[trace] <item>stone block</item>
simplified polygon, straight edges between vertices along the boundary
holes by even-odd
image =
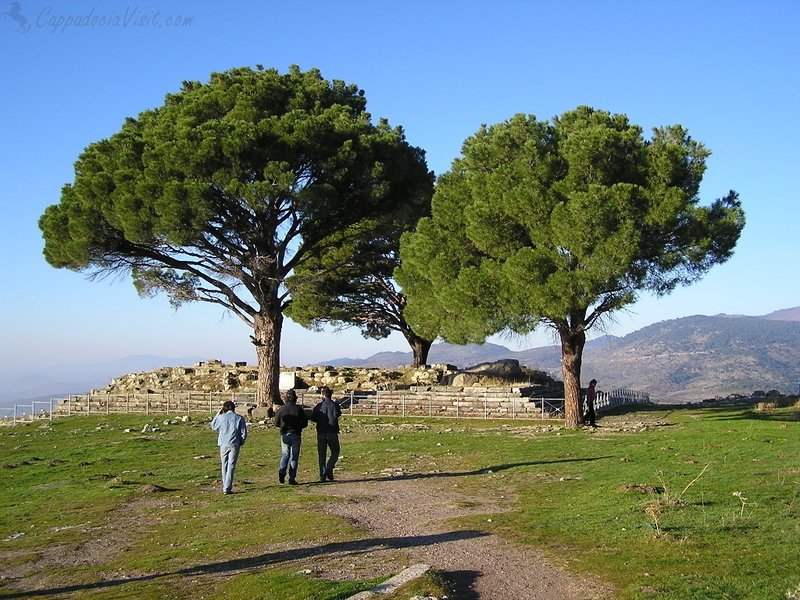
[[[281,372],[279,375],[279,390],[284,391],[295,388],[297,385],[297,376],[295,372]]]

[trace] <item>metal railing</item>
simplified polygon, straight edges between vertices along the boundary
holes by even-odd
[[[502,397],[449,392],[440,395],[434,392],[410,393],[406,394],[394,392],[363,394],[352,392],[340,402],[345,414],[359,415],[410,417],[432,417],[489,419],[506,418],[551,418],[557,411],[554,406],[543,400],[540,406],[535,403],[541,399],[518,396]]]
[[[624,388],[617,388],[607,392],[598,392],[595,401],[595,412],[599,413],[623,405],[648,404],[652,402],[648,393]]]
[[[473,390],[428,390],[353,392],[339,398],[344,414],[389,417],[430,417],[480,419],[532,419],[539,420],[564,419],[564,398],[525,397],[518,393],[491,391],[482,394]],[[166,391],[158,393],[97,394],[73,395],[62,398],[51,398],[49,402],[37,402],[15,406],[13,410],[13,423],[39,418],[85,414],[116,414],[123,413],[155,415],[199,413],[213,415],[224,401],[231,400],[237,404],[252,407],[256,405],[255,392],[220,392]],[[598,392],[595,407],[597,413],[620,405],[650,403],[649,395],[635,390],[616,389],[609,392]],[[317,393],[300,391],[297,400],[308,408],[318,401]],[[40,413],[36,413],[37,405],[47,406]]]
[[[5,420],[12,425],[22,422],[31,422],[38,419],[47,419],[52,420],[53,416],[53,399],[46,401],[32,401],[31,403],[17,404],[7,407],[0,407],[0,412],[5,414],[0,418]],[[40,407],[37,413],[37,407]]]
[[[215,413],[223,402],[231,400],[238,404],[255,403],[255,392],[207,392],[185,391],[167,391],[160,393],[143,393],[70,395],[64,398],[55,399],[54,412],[58,415],[89,414],[112,414],[127,413],[142,414],[206,413],[210,414]]]

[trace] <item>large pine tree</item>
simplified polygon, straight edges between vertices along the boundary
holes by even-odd
[[[44,256],[52,266],[95,274],[129,273],[141,295],[165,292],[175,306],[188,301],[205,301],[224,307],[250,325],[259,363],[258,397],[261,404],[271,404],[278,395],[279,351],[284,312],[293,297],[289,278],[314,251],[342,231],[413,202],[431,186],[423,151],[408,144],[401,129],[370,120],[363,91],[351,84],[323,79],[317,69],[304,72],[294,66],[285,74],[260,68],[238,68],[212,75],[208,83],[185,82],[179,93],[167,95],[163,106],[128,119],[117,134],[88,146],[76,162],[74,183],[64,186],[60,202],[47,208],[39,222],[45,241]]]
[[[660,295],[700,279],[712,266],[729,259],[744,225],[744,214],[734,191],[706,206],[699,205],[699,189],[709,152],[680,126],[657,128],[649,140],[625,117],[583,106],[546,122],[524,114],[492,127],[484,126],[463,144],[462,155],[437,182],[430,218],[421,219],[415,231],[404,235],[401,241],[401,267],[395,274],[409,300],[405,318],[421,332],[433,323],[444,340],[459,343],[479,342],[500,330],[525,334],[542,325],[554,328],[561,342],[567,426],[582,424],[580,373],[586,332],[604,316],[633,303],[643,290]]]

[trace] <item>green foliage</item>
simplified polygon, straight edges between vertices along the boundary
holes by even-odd
[[[408,299],[405,317],[416,330],[432,325],[447,342],[476,343],[501,330],[524,334],[544,323],[559,331],[563,347],[568,421],[577,425],[580,376],[580,359],[587,330],[608,314],[632,303],[641,291],[663,294],[699,279],[708,269],[730,257],[745,221],[735,191],[705,207],[699,205],[698,190],[709,152],[678,126],[655,129],[650,141],[625,117],[582,106],[547,123],[522,114],[495,126],[484,126],[463,144],[462,155],[438,181],[430,215],[401,238],[402,265],[395,274]]]
[[[373,125],[363,92],[353,85],[323,79],[317,70],[302,71],[294,66],[288,72],[243,68],[212,74],[208,83],[185,82],[180,92],[167,95],[163,106],[128,119],[117,134],[88,146],[76,162],[74,183],[64,186],[59,204],[48,207],[38,222],[45,240],[44,256],[51,266],[89,272],[92,276],[130,273],[141,295],[165,292],[175,306],[188,301],[206,301],[224,306],[254,328],[256,346],[277,349],[282,312],[292,299],[288,278],[313,252],[330,245],[330,237],[357,225],[361,235],[368,235],[375,218],[416,204],[430,179],[422,151],[407,144],[403,131],[382,120]],[[264,377],[274,374],[278,362],[274,350]]]
[[[60,204],[49,207],[39,222],[45,238],[45,257],[54,267],[131,271],[143,291],[160,289],[173,294],[178,302],[188,299],[214,299],[231,305],[235,313],[242,309],[228,297],[227,281],[241,282],[256,299],[266,272],[283,279],[308,251],[335,231],[406,204],[408,191],[428,176],[421,150],[408,146],[400,129],[370,122],[363,91],[340,81],[326,82],[315,69],[304,73],[294,66],[287,74],[243,68],[212,74],[209,83],[185,82],[181,91],[167,96],[163,106],[127,120],[118,134],[89,146],[76,162],[74,183],[64,187]]]
[[[365,338],[384,339],[393,331],[398,331],[409,337],[415,335],[404,319],[405,296],[397,289],[392,274],[399,264],[399,240],[401,233],[413,227],[419,218],[429,214],[432,180],[413,195],[414,200],[399,211],[389,213],[372,222],[363,222],[330,236],[307,261],[297,267],[290,282],[293,292],[292,302],[286,312],[293,320],[311,329],[320,330],[326,325],[341,327],[358,326]]]
[[[427,180],[420,176],[409,179],[416,184],[408,189],[408,201],[397,210],[387,212],[374,220],[361,222],[342,231],[335,232],[312,252],[306,261],[296,267],[289,283],[293,291],[292,301],[286,314],[304,326],[318,331],[329,324],[341,328],[357,326],[365,338],[383,339],[395,331],[402,333],[411,346],[415,365],[424,364],[435,334],[425,337],[419,336],[407,322],[403,314],[407,299],[396,285],[393,278],[394,271],[399,265],[399,241],[402,233],[413,228],[419,219],[430,214],[430,203],[433,185],[432,172]]]
[[[444,315],[441,329],[446,340],[471,343],[504,328],[524,334],[542,321],[556,325],[585,314],[579,325],[586,329],[602,314],[630,304],[641,290],[664,293],[700,278],[713,265],[729,258],[745,220],[734,192],[708,207],[699,206],[697,195],[708,152],[679,126],[656,129],[651,140],[645,140],[639,127],[630,124],[626,117],[582,107],[546,123],[520,114],[502,124],[483,128],[464,143],[462,155],[438,182],[431,216],[402,239],[403,264],[397,276],[409,298],[408,319],[416,326],[434,313]]]

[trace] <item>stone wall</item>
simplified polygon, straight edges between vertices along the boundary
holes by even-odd
[[[440,416],[466,418],[500,418],[534,416],[547,416],[540,403],[530,397],[563,398],[563,387],[543,373],[526,369],[514,360],[503,360],[460,371],[451,365],[437,364],[417,368],[401,367],[394,369],[355,368],[324,366],[282,369],[280,381],[283,389],[296,388],[300,403],[310,407],[318,401],[320,386],[330,387],[337,398],[344,399],[343,408],[349,414],[389,416]],[[255,389],[258,376],[256,367],[241,363],[226,364],[218,360],[209,360],[187,367],[167,367],[148,372],[131,373],[112,380],[106,387],[86,395],[60,399],[54,411],[59,414],[118,413],[173,414],[214,413],[225,400],[233,400],[236,404],[249,409],[248,414],[254,418],[262,411],[255,403]]]
[[[508,383],[540,387],[544,395],[559,396],[563,387],[543,373],[524,368],[515,360],[503,360],[462,370],[446,364],[434,364],[416,368],[405,366],[389,369],[320,366],[304,367],[282,367],[281,382],[293,381],[293,386],[285,385],[285,389],[292,387],[302,390],[327,385],[337,393],[407,389],[413,386],[428,385],[433,386],[445,384],[460,387],[478,387]],[[190,367],[167,367],[148,372],[131,373],[112,380],[104,389],[93,390],[92,394],[151,393],[170,391],[237,392],[254,392],[258,376],[257,367],[242,362],[226,364],[216,359],[197,363]]]
[[[559,416],[560,403],[530,396],[537,390],[529,387],[467,387],[445,386],[414,386],[403,390],[361,391],[335,395],[346,415],[423,417],[484,418],[549,418]],[[266,419],[266,409],[256,406],[254,392],[214,392],[166,391],[148,393],[96,393],[60,399],[53,411],[59,415],[130,413],[158,415],[183,415],[200,414],[209,416],[215,413],[224,401],[233,400],[252,420]],[[316,387],[298,392],[298,402],[309,410],[320,400]]]

